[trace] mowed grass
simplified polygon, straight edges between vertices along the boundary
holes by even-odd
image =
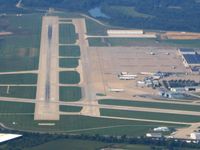
[[[108,46],[108,45],[104,39],[105,38],[88,38],[89,46],[94,47],[104,47]]]
[[[143,107],[150,108],[167,109],[181,110],[190,111],[200,111],[200,106],[196,105],[192,105],[178,104],[169,103],[153,102],[145,102],[141,101],[125,100],[119,100],[109,99],[105,99],[103,100],[98,100],[99,104],[113,105],[122,106],[126,106]]]
[[[200,40],[173,40],[167,39],[169,40],[162,40],[161,43],[162,44],[173,46],[180,47],[184,47],[199,48],[200,46]]]
[[[198,122],[200,121],[200,117],[199,116],[187,115],[173,114],[165,113],[147,112],[133,111],[123,110],[105,109],[100,109],[100,112],[102,116],[111,116],[118,117],[131,118],[144,119],[155,120],[166,121],[183,122]]]
[[[136,46],[134,45],[141,46],[148,46],[149,44],[152,45],[157,45],[156,43],[156,39],[152,38],[88,38],[89,44],[91,46],[103,47],[106,46]]]
[[[34,104],[32,103],[28,103],[16,102],[12,102],[0,101],[0,115],[2,115],[2,113],[33,113],[34,111]]]
[[[158,42],[155,38],[102,38],[98,37],[96,38],[88,38],[89,44],[91,46],[103,47],[106,46],[150,46],[148,45],[155,46],[164,46],[169,45],[167,46],[182,47],[187,47],[196,48],[200,47],[200,40],[162,40]]]
[[[155,127],[161,126],[178,127],[185,127],[182,125],[172,124],[154,123],[138,121],[130,121],[126,120],[110,119],[98,118],[85,116],[73,115],[61,115],[59,121],[34,121],[34,116],[30,114],[31,115],[18,115],[14,114],[12,115],[0,115],[0,119],[3,124],[11,128],[23,130],[27,130],[36,132],[37,131],[44,131],[48,132],[48,131],[64,133],[86,134],[90,134],[95,135],[93,134],[108,135],[123,135],[138,136],[143,135],[151,129]],[[39,126],[38,123],[55,123],[55,126]],[[13,126],[12,122],[16,122],[15,126],[14,124]]]
[[[59,61],[59,66],[62,68],[74,68],[78,67],[79,63],[79,58],[60,58]]]
[[[68,86],[61,86],[59,92],[59,97],[61,98],[58,98],[62,101],[66,101],[70,102],[74,101],[78,101],[80,100],[82,96],[81,87],[72,86],[74,87]]]
[[[62,44],[72,44],[76,43],[77,35],[75,30],[75,26],[72,24],[59,24],[59,43]]]
[[[82,109],[82,107],[76,106],[68,106],[60,105],[59,109],[60,107],[60,111],[67,112],[80,112]]]
[[[59,73],[59,82],[62,84],[78,84],[80,81],[80,74],[76,71],[63,71]]]
[[[65,56],[76,57],[80,57],[80,47],[77,45],[73,46],[59,46],[59,56]]]
[[[9,71],[31,70],[34,70],[38,68],[40,40],[41,24],[42,19],[42,15],[40,14],[27,14],[25,15],[20,16],[22,17],[12,16],[8,16],[0,18],[0,22],[4,22],[4,26],[0,26],[0,30],[8,31],[13,32],[13,35],[12,35],[1,37],[0,42],[0,72]]]
[[[98,23],[90,19],[87,19],[86,17],[86,22],[87,34],[92,35],[107,35],[107,32],[106,32],[108,28],[102,25],[101,25]]]
[[[27,73],[29,74],[4,74],[0,75],[0,84],[36,84],[37,82],[37,74]]]
[[[9,85],[9,90],[7,90],[8,87],[6,86],[1,86],[0,89],[0,96],[3,97],[9,97],[20,98],[35,99],[36,95],[36,86],[10,86]]]

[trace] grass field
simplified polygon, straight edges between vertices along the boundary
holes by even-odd
[[[7,88],[6,86],[2,86],[1,88],[0,86],[0,96],[3,97],[9,97],[22,98],[35,99],[36,95],[36,87],[34,86],[11,86],[10,85],[9,90],[7,94]]]
[[[38,124],[39,122],[48,123],[50,122],[53,123],[53,121],[34,121],[33,119],[34,115],[16,115],[15,114],[11,115],[0,115],[0,118],[1,122],[5,124],[6,126],[11,127],[17,129],[29,130],[38,131],[55,131],[63,133],[65,132],[70,133],[79,133],[90,134],[111,135],[127,135],[136,136],[143,135],[151,129],[158,126],[180,127],[184,127],[182,125],[170,124],[154,123],[135,121],[118,120],[114,119],[108,119],[98,118],[83,116],[69,116],[71,115],[60,116],[60,121],[55,121],[56,126],[48,126],[48,128],[45,126],[39,126]],[[16,122],[15,126],[14,124],[13,126],[12,122]]]
[[[88,38],[89,46],[96,47],[102,47],[107,46],[109,45],[105,42],[104,38]]]
[[[2,74],[4,75],[0,75],[0,84],[36,84],[37,82],[37,74],[4,74],[6,75]]]
[[[74,46],[60,46],[59,49],[59,56],[69,56],[76,57],[80,57],[80,47],[76,45]]]
[[[59,43],[62,44],[72,44],[76,43],[77,35],[75,31],[75,26],[72,24],[60,24],[59,27]]]
[[[74,68],[78,67],[79,63],[79,58],[60,58],[59,61],[59,66],[62,68]]]
[[[99,104],[113,105],[122,106],[127,106],[142,107],[151,108],[168,109],[180,110],[191,111],[200,111],[200,106],[179,104],[162,103],[160,102],[147,102],[137,101],[129,100],[131,101],[125,100],[118,100],[107,99],[103,100],[99,100]]]
[[[74,71],[63,71],[59,73],[59,80],[61,81],[58,81],[62,84],[78,84],[80,81],[80,74],[78,72]]]
[[[14,33],[13,35],[5,36],[0,38],[0,72],[4,71],[8,71],[29,70],[34,70],[38,68],[40,39],[41,26],[42,16],[41,14],[25,14],[27,15],[23,15],[20,17],[15,16],[11,16],[1,17],[0,20],[0,30],[12,32]]]
[[[158,43],[155,38],[88,38],[89,44],[91,46],[103,47],[104,46],[150,46],[166,46],[183,47],[189,47],[196,48],[200,47],[200,40],[163,40]]]
[[[199,116],[185,115],[176,114],[162,113],[149,112],[131,111],[122,110],[104,109],[100,109],[101,115],[104,116],[110,116],[121,117],[130,118],[145,119],[156,120],[167,121],[184,122],[198,122],[200,121],[200,117]]]
[[[68,106],[60,105],[60,111],[67,112],[80,112],[82,108],[83,107],[75,106]]]
[[[82,95],[81,91],[81,87],[73,87],[61,86],[59,92],[59,97],[61,98],[58,98],[62,101],[70,101],[68,102],[73,101],[77,101],[81,99]]]
[[[107,35],[107,32],[106,32],[108,28],[102,25],[101,25],[98,23],[90,19],[86,19],[86,22],[87,34],[92,35]]]
[[[134,46],[138,45],[136,46],[141,46],[156,45],[156,40],[152,38],[88,38],[89,44],[91,46],[95,46],[99,47],[106,46]]]
[[[34,111],[34,104],[30,103],[13,102],[10,102],[0,101],[0,114],[3,113],[33,113]]]
[[[170,45],[170,46],[183,47],[184,47],[199,48],[200,46],[200,40],[168,40],[170,39],[161,41],[161,44]]]

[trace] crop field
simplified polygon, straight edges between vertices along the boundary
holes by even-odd
[[[61,84],[78,84],[80,81],[80,74],[78,72],[74,71],[63,71],[59,73],[59,79]]]
[[[0,84],[36,84],[37,82],[37,74],[33,74],[29,73],[31,74],[4,74],[0,75]]]
[[[67,112],[80,112],[82,108],[83,107],[75,106],[68,106],[60,105],[60,111]]]
[[[163,113],[149,112],[131,111],[121,110],[105,109],[101,109],[100,111],[102,116],[110,116],[121,117],[130,118],[145,119],[156,120],[169,121],[186,122],[196,122],[200,121],[200,117],[198,116],[187,115],[173,114]]]
[[[59,56],[67,56],[76,57],[80,57],[80,47],[76,45],[74,46],[60,46],[59,49]]]
[[[60,58],[59,61],[59,66],[62,68],[74,68],[78,67],[79,63],[79,58]]]
[[[60,24],[59,27],[59,43],[62,44],[72,44],[76,43],[77,35],[75,31],[75,26],[72,24]]]
[[[33,113],[34,111],[34,104],[30,103],[13,102],[12,102],[0,101],[0,115],[2,115],[2,113]]]
[[[73,87],[61,86],[59,92],[59,97],[61,98],[58,98],[62,101],[66,101],[70,102],[75,101],[79,101],[81,99],[82,95],[81,91],[81,87]]]
[[[3,97],[9,97],[22,98],[35,99],[36,95],[36,87],[34,86],[9,86],[9,91],[7,86],[1,86],[0,89],[0,96]]]
[[[55,125],[56,126],[49,126],[48,128],[45,126],[39,126],[38,123],[53,123],[53,122],[53,121],[35,121],[33,119],[33,115],[16,115],[15,114],[11,115],[0,115],[0,118],[1,122],[5,124],[6,126],[11,127],[17,129],[29,130],[40,131],[56,131],[64,133],[64,132],[71,133],[82,133],[87,134],[116,135],[125,135],[123,134],[134,136],[144,135],[145,133],[149,131],[150,128],[153,128],[159,126],[179,127],[183,127],[182,125],[172,124],[152,123],[136,121],[131,121],[112,119],[96,118],[84,116],[74,116],[69,115],[65,116],[60,116],[60,121],[54,121]],[[15,126],[14,124],[13,126],[12,122],[16,122]]]
[[[136,101],[130,100],[132,101],[124,100],[118,100],[107,99],[103,100],[99,100],[99,104],[113,105],[122,106],[128,106],[132,107],[130,106],[139,107],[152,108],[167,109],[182,110],[189,111],[200,111],[200,106],[196,105],[192,105],[176,104],[168,103],[154,102],[150,102]]]

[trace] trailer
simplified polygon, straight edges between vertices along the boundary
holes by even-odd
[[[109,91],[112,92],[124,92],[124,89],[114,88],[110,88]]]
[[[120,76],[119,79],[122,80],[134,80],[136,78],[133,76]]]

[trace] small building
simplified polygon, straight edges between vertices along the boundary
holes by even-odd
[[[200,140],[200,132],[194,132],[190,134],[190,138],[196,140]]]
[[[200,86],[187,86],[189,87],[185,87],[185,91],[192,92],[200,92]]]
[[[166,132],[170,131],[168,127],[156,127],[158,128],[154,128],[153,131]]]
[[[160,133],[146,133],[146,137],[153,138],[162,138],[162,134]]]

